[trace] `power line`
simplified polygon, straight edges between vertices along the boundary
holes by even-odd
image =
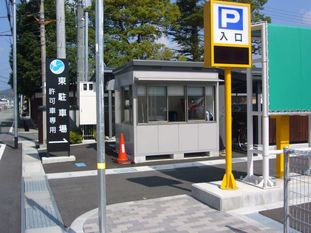
[[[8,82],[10,79],[10,77],[0,76],[0,80],[3,81]]]
[[[311,25],[307,23],[302,21],[303,20],[293,19],[288,18],[278,15],[270,14],[268,15],[274,19],[281,20],[285,22],[294,24],[298,24],[302,26],[308,26],[306,25],[310,26]]]
[[[311,23],[311,18],[306,16],[306,17],[297,16],[291,15],[292,16],[284,14],[286,13],[277,12],[269,10],[267,11],[266,12],[267,16],[269,16],[273,19],[281,20],[288,23],[301,25],[302,26],[309,26],[311,25],[307,22],[305,21],[310,21]]]
[[[266,10],[267,13],[278,15],[283,17],[293,19],[300,20],[302,19],[301,15],[290,15],[283,13],[271,10]],[[309,16],[305,16],[302,18],[306,19],[310,19],[311,21],[311,17]]]
[[[273,7],[265,7],[264,10],[269,9],[276,11],[283,12],[288,14],[297,15],[301,15],[298,13],[293,11],[285,10]]]
[[[2,79],[8,80],[9,78],[10,77],[6,77],[2,75],[0,75],[0,79],[4,80]]]

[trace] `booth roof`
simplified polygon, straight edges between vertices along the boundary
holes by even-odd
[[[118,74],[127,72],[135,70],[148,70],[177,71],[188,71],[207,72],[218,72],[218,69],[210,68],[204,68],[203,66],[203,62],[180,61],[170,61],[150,60],[133,60],[114,70],[113,74]]]

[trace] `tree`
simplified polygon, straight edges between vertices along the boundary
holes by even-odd
[[[40,36],[39,14],[40,0],[34,0],[27,3],[20,3],[17,7],[17,73],[18,93],[22,94],[29,97],[42,87],[41,76],[41,59]],[[69,61],[69,75],[71,82],[75,82],[76,76],[76,48],[75,44],[76,38],[75,20],[74,9],[74,5],[68,1],[65,8],[66,18],[66,32],[67,54],[67,58]],[[46,50],[47,58],[52,57],[50,58],[56,57],[56,29],[55,18],[56,20],[55,4],[55,0],[45,0],[45,19],[47,19],[55,22],[46,26]],[[9,82],[12,87],[12,74]],[[11,51],[11,68],[12,66],[12,49]]]
[[[134,1],[114,0],[105,0],[105,64],[112,67],[117,67],[133,59],[157,59],[166,60],[173,57],[173,52],[163,44],[159,43],[157,40],[166,35],[170,26],[175,23],[179,15],[179,11],[177,6],[168,0],[138,0]]]
[[[186,56],[189,60],[198,61],[202,60],[203,56],[203,5],[205,1],[199,0],[177,0],[176,3],[180,10],[180,17],[177,21],[177,23],[171,30],[171,35],[173,36],[173,40],[181,47],[178,51],[180,54]],[[251,3],[251,8],[252,22],[265,21],[271,22],[270,18],[261,13],[261,11],[268,0],[239,0],[236,2],[247,3]]]
[[[176,3],[180,10],[181,14],[179,18],[175,27],[172,27],[172,34],[175,41],[180,45],[179,53],[184,56],[188,57],[188,59],[193,61],[197,61],[201,60],[201,57],[203,53],[202,39],[203,17],[203,9],[202,4],[203,6],[204,1],[196,0],[177,0]]]

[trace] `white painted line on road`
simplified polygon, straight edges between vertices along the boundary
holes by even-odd
[[[46,173],[47,180],[48,179],[57,179],[70,178],[83,177],[92,176],[96,176],[97,174],[97,170],[91,170],[87,171],[83,171],[71,172],[53,173]]]
[[[0,144],[0,160],[1,160],[5,150],[6,145],[4,144]]]
[[[200,161],[196,162],[180,163],[161,165],[147,166],[131,167],[121,168],[107,169],[106,171],[106,175],[124,174],[131,173],[143,172],[154,171],[169,170],[182,168],[199,167],[225,164],[225,159],[216,159],[218,160]],[[67,172],[57,173],[47,173],[46,175],[48,179],[54,179],[73,178],[77,177],[96,176],[97,174],[97,170],[90,170],[86,171]],[[246,162],[248,158],[233,158],[233,163],[237,163]],[[262,160],[262,156],[255,156],[253,161],[257,161]]]

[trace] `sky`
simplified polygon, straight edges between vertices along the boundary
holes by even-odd
[[[272,23],[279,24],[295,26],[299,26],[308,27],[311,29],[311,0],[268,0],[268,2],[265,6],[263,13],[271,17],[272,19]],[[9,58],[10,46],[12,41],[12,37],[6,37],[0,36],[0,90],[7,89],[10,87],[7,84],[11,70],[9,63]],[[5,4],[6,0],[0,0],[0,35],[5,34],[10,34],[10,29],[9,24],[7,19],[1,17],[7,15],[6,6]],[[161,42],[165,42],[164,38]]]
[[[12,39],[13,38],[9,37],[0,36],[0,90],[7,89],[9,88],[9,85],[7,85],[8,78],[11,71],[11,69],[9,63],[9,59],[10,47]],[[9,25],[8,20],[7,18],[2,18],[3,16],[7,16],[7,14],[5,0],[0,0],[0,35],[5,34],[11,34]]]

